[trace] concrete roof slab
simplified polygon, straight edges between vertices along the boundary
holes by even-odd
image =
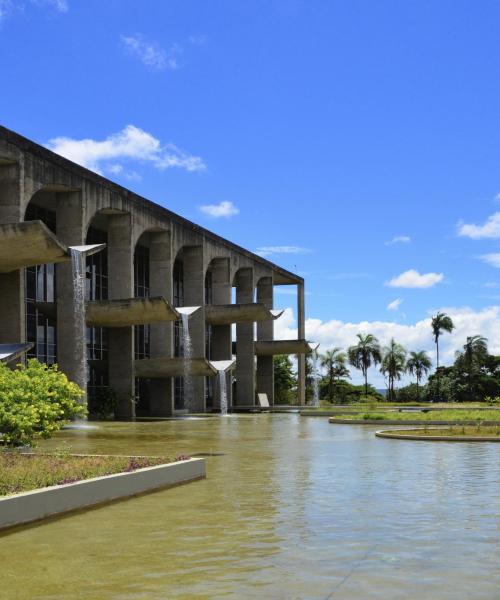
[[[268,310],[263,303],[243,303],[243,304],[209,305],[205,305],[205,319],[208,324],[216,325],[220,325],[245,322],[266,321],[277,319],[281,315],[283,311]]]

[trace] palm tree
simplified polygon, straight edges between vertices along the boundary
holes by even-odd
[[[394,384],[395,380],[400,380],[402,375],[406,369],[406,351],[402,345],[396,343],[394,339],[391,339],[389,346],[384,348],[383,357],[381,363],[381,372],[389,378],[389,400],[394,399]]]
[[[457,360],[463,363],[463,368],[467,375],[470,400],[472,400],[473,392],[473,379],[474,375],[481,367],[484,363],[488,355],[487,339],[484,336],[477,335],[467,337],[466,343],[463,347],[463,352],[458,355]]]
[[[345,353],[341,351],[341,348],[335,347],[333,349],[329,350],[323,355],[321,356],[320,363],[322,367],[326,369],[328,381],[328,393],[330,402],[332,402],[334,397],[334,388],[335,380],[349,375],[349,371],[346,367],[346,363],[347,357]]]
[[[423,376],[427,374],[431,367],[432,363],[429,357],[425,351],[420,351],[416,352],[412,351],[406,365],[407,371],[412,375],[416,375],[417,395],[418,400],[419,398],[419,385],[421,380]]]
[[[449,316],[444,313],[439,312],[432,318],[431,325],[436,345],[436,372],[439,368],[439,338],[442,333],[445,332],[451,333],[455,327],[452,320]]]
[[[377,338],[371,334],[357,334],[358,340],[359,340],[357,344],[348,348],[348,359],[350,364],[356,368],[361,370],[365,380],[365,396],[368,396],[368,387],[367,374],[368,370],[372,364],[375,366],[381,362],[381,353],[379,344]]]
[[[440,384],[439,361],[439,338],[442,332],[446,332],[451,333],[455,327],[451,318],[444,313],[439,312],[432,318],[431,325],[436,345],[436,363],[437,385],[437,389],[438,401],[440,398]]]

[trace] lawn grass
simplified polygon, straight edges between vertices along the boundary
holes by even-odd
[[[48,486],[72,483],[86,479],[123,472],[129,472],[142,468],[173,462],[173,460],[165,457],[143,457],[97,456],[23,454],[18,452],[1,451],[0,456],[0,496],[24,492]]]
[[[465,410],[444,409],[427,412],[392,412],[389,414],[386,412],[361,412],[342,416],[343,419],[374,421],[384,420],[399,421],[421,421],[425,423],[427,421],[473,421],[479,423],[483,421],[498,421],[500,425],[500,412],[495,410],[473,410],[475,409]]]

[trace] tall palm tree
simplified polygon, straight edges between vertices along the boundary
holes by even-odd
[[[473,392],[473,381],[474,375],[478,372],[485,361],[488,355],[487,339],[484,336],[477,335],[467,337],[466,343],[463,347],[463,352],[459,354],[458,359],[463,365],[464,370],[467,374],[469,392],[470,400],[472,400]]]
[[[421,380],[423,376],[427,374],[431,367],[432,363],[429,357],[425,351],[420,351],[416,352],[412,351],[406,365],[407,371],[412,375],[416,375],[417,395],[418,400],[420,396],[419,391],[419,385]]]
[[[439,312],[432,318],[431,325],[432,329],[436,346],[436,370],[440,369],[439,368],[439,338],[442,333],[445,332],[451,333],[455,327],[452,320],[449,316],[444,313]]]
[[[334,388],[335,380],[349,375],[349,372],[346,366],[347,355],[339,348],[335,346],[333,349],[329,350],[323,355],[321,356],[320,361],[321,366],[326,369],[328,381],[328,393],[330,402],[332,402],[334,398]]]
[[[406,351],[403,346],[399,344],[392,338],[388,346],[384,348],[381,364],[381,372],[388,376],[389,384],[389,400],[394,400],[394,382],[401,379],[402,374],[406,371]]]
[[[348,348],[348,359],[350,364],[356,368],[361,370],[365,380],[365,396],[368,396],[368,387],[367,374],[368,370],[372,364],[375,366],[380,363],[382,358],[379,344],[377,338],[371,334],[357,334],[358,340],[357,344]]]

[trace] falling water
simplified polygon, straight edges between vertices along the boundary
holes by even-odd
[[[220,398],[220,402],[221,416],[227,416],[228,412],[227,394],[226,381],[226,373],[222,370],[218,370],[218,378]]]
[[[318,365],[319,360],[318,353],[314,350],[312,357],[313,362],[312,369],[312,373],[313,399],[312,406],[317,408],[320,406],[319,397],[319,382],[320,378],[319,369],[319,363]]]
[[[189,313],[181,313],[182,324],[183,346],[184,378],[184,408],[191,412],[193,404],[193,383],[191,371],[192,359],[192,343],[189,330]]]
[[[69,248],[72,266],[73,286],[73,304],[74,344],[75,360],[77,364],[76,375],[76,382],[85,391],[85,395],[81,402],[86,402],[87,378],[87,360],[86,337],[85,302],[85,253],[75,247]]]

